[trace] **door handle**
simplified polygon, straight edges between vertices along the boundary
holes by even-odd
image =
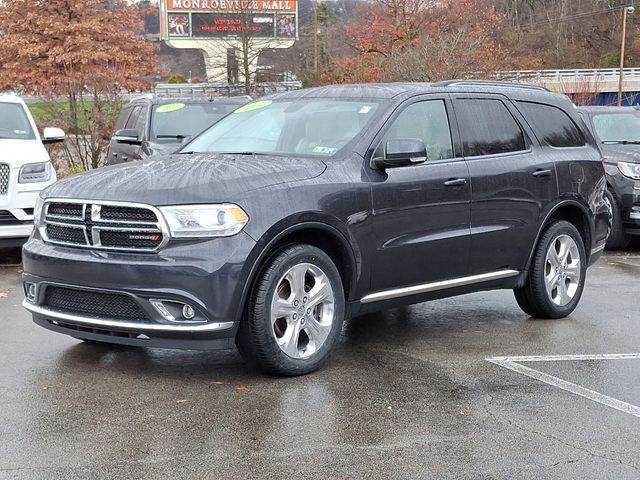
[[[447,181],[444,182],[444,186],[451,187],[464,186],[467,182],[467,180],[463,178],[460,178],[456,179],[451,179]]]
[[[547,177],[552,175],[552,171],[548,169],[537,169],[533,174],[534,177],[538,178]]]

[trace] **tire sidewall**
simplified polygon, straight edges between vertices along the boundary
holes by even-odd
[[[537,286],[544,294],[545,309],[550,312],[553,318],[562,318],[571,314],[575,309],[580,301],[585,285],[588,259],[587,258],[583,239],[575,227],[571,223],[564,221],[560,221],[551,225],[544,233],[539,244],[539,250],[536,256],[536,263],[535,267],[538,273],[535,280],[541,283]],[[580,281],[576,292],[573,298],[567,305],[559,306],[552,301],[546,289],[545,277],[544,276],[547,254],[552,243],[561,235],[567,235],[571,237],[577,245],[580,257]]]
[[[617,199],[613,192],[611,192],[608,187],[605,192],[605,196],[611,205],[611,216],[612,214],[611,227],[606,242],[606,248],[609,250],[615,250],[625,248],[628,244],[630,239],[624,230],[624,226],[622,222],[622,217],[620,207]]]
[[[297,245],[290,248],[286,248],[275,254],[260,273],[259,279],[252,295],[248,321],[254,344],[258,344],[262,359],[268,363],[267,370],[284,375],[300,375],[317,369],[327,360],[341,334],[345,310],[344,292],[340,275],[336,267],[329,257],[321,249],[308,245]],[[334,315],[331,331],[324,343],[315,353],[308,358],[302,359],[294,359],[280,349],[273,334],[271,320],[271,301],[279,282],[289,269],[300,263],[310,263],[320,268],[325,274],[333,290],[334,298]]]

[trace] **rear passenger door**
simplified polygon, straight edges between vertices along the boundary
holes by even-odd
[[[547,206],[557,198],[557,186],[556,171],[553,158],[545,155],[535,141],[532,131],[518,111],[507,98],[499,95],[454,95],[454,107],[459,127],[464,157],[469,167],[472,188],[471,207],[471,243],[470,274],[480,274],[508,269],[525,270],[532,243],[536,237],[541,220]]]

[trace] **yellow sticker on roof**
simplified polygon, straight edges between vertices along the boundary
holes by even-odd
[[[263,100],[261,101],[253,102],[243,106],[235,110],[234,113],[242,113],[258,109],[263,108],[273,103],[272,102],[271,100]]]
[[[158,107],[154,110],[158,113],[167,113],[182,109],[186,106],[184,103],[172,103],[168,104],[165,104]]]

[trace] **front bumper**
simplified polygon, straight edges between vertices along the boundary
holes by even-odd
[[[193,241],[171,241],[157,254],[141,254],[88,250],[45,243],[35,235],[23,247],[24,279],[25,285],[33,285],[34,295],[28,295],[23,304],[31,313],[36,323],[51,330],[78,338],[130,345],[171,348],[202,348],[207,349],[230,348],[233,344],[241,310],[243,288],[246,282],[247,259],[256,243],[246,234],[241,233],[232,237]],[[174,311],[174,318],[168,317],[153,305],[160,299],[167,305],[190,305],[196,314],[194,320],[187,320]],[[114,313],[112,302],[106,298],[124,299],[138,314],[133,318]],[[83,303],[72,299],[53,302],[48,293],[55,289],[83,295],[77,298],[89,300]]]

